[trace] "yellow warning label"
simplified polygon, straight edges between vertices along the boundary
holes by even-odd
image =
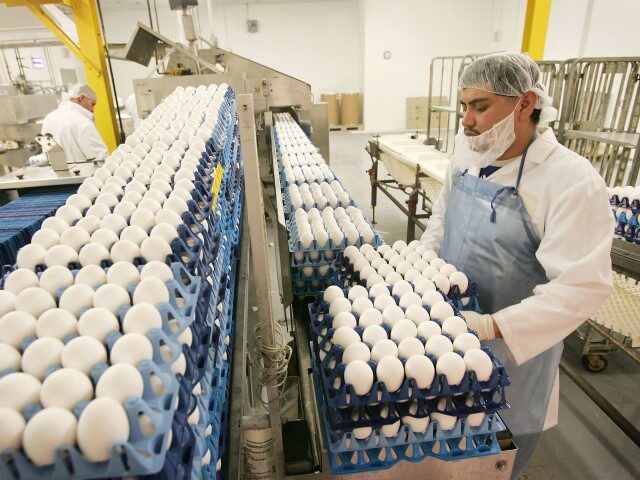
[[[211,191],[213,195],[212,205],[212,209],[215,210],[217,203],[219,195],[224,172],[224,169],[220,163],[216,167],[214,175],[214,180],[212,184]]]

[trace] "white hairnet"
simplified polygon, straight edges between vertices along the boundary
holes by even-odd
[[[97,100],[97,96],[94,90],[86,84],[76,83],[71,87],[67,93],[68,99],[75,99],[81,97],[79,96],[84,96],[93,100]]]
[[[535,109],[541,109],[540,123],[545,124],[557,118],[557,110],[551,106],[552,100],[548,93],[546,88],[540,81],[541,74],[538,65],[527,55],[515,52],[502,52],[488,55],[480,58],[473,62],[464,70],[459,83],[459,90],[470,88],[476,88],[500,95],[512,97],[519,97],[530,91],[536,94],[538,99]]]

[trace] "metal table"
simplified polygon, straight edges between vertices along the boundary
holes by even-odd
[[[94,162],[83,162],[69,165],[69,171],[54,171],[51,166],[31,166],[0,176],[0,205],[18,197],[18,190],[37,188],[79,184],[86,178],[92,175],[96,168]]]

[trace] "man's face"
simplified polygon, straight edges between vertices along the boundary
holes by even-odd
[[[86,109],[93,113],[97,101],[91,98],[81,95],[78,99],[78,103]]]
[[[460,91],[460,102],[462,106],[463,112],[462,124],[464,128],[464,134],[468,136],[474,136],[483,133],[512,113],[517,104],[519,97],[510,97],[499,95],[482,90],[473,88],[467,88]]]

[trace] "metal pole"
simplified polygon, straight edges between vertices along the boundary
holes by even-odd
[[[597,405],[636,445],[640,447],[640,431],[625,417],[602,395],[572,366],[566,360],[562,359],[560,363],[561,370]]]
[[[273,327],[276,321],[273,314],[271,278],[268,257],[268,241],[266,232],[265,211],[262,186],[260,176],[253,103],[253,97],[249,94],[240,94],[237,98],[241,145],[243,155],[245,175],[245,191],[250,193],[245,198],[245,204],[248,220],[252,263],[257,295],[257,312],[260,324],[263,345],[267,348],[274,348],[276,345]],[[276,479],[283,479],[285,475],[284,466],[284,455],[278,389],[274,387],[267,387],[268,408],[272,434]]]

